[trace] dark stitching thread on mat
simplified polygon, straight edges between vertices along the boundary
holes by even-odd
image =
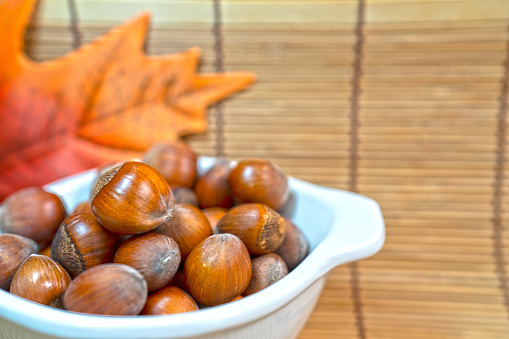
[[[68,0],[69,9],[70,13],[70,26],[69,28],[72,34],[73,38],[73,42],[72,46],[75,50],[76,49],[80,47],[82,43],[82,36],[78,26],[78,16],[76,4],[75,0]]]
[[[359,284],[360,276],[358,265],[355,261],[349,265],[350,271],[350,281],[352,288],[352,297],[354,304],[354,309],[356,320],[356,322],[359,338],[364,339],[366,338],[366,334],[364,324],[364,320],[362,310],[362,305],[360,293],[360,288]]]
[[[213,0],[214,12],[214,21],[213,30],[214,36],[215,66],[216,72],[220,73],[224,72],[223,56],[223,47],[222,24],[221,5],[220,0]],[[216,142],[215,146],[216,156],[220,157],[225,156],[224,145],[224,128],[223,105],[222,103],[218,103],[214,106],[215,108]]]
[[[509,285],[505,263],[504,254],[502,216],[503,212],[502,207],[503,199],[504,171],[506,140],[507,102],[508,98],[509,80],[509,40],[506,46],[506,56],[502,81],[502,86],[499,101],[499,111],[497,117],[497,130],[496,135],[497,139],[496,156],[496,161],[493,186],[493,241],[496,270],[498,277],[501,291],[503,296],[508,318],[509,318]]]
[[[362,73],[362,64],[364,41],[364,31],[363,33],[364,24],[365,0],[359,0],[358,4],[357,21],[355,29],[356,41],[354,49],[355,57],[353,66],[352,89],[350,100],[350,123],[351,127],[350,132],[350,163],[349,188],[353,193],[358,191],[358,141],[359,119],[358,115],[359,109],[359,100],[361,91],[360,84]],[[365,339],[366,335],[359,284],[360,278],[360,273],[357,262],[354,262],[349,265],[350,271],[352,294],[358,334],[361,339]]]

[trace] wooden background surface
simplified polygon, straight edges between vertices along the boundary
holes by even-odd
[[[41,0],[26,36],[26,52],[37,61],[55,58],[71,50],[79,37],[84,44],[125,20],[147,9],[154,13],[147,49],[150,54],[173,53],[196,45],[203,49],[202,72],[211,72],[222,66],[226,71],[249,70],[257,72],[259,80],[252,88],[224,102],[219,109],[210,109],[210,133],[186,138],[203,155],[216,155],[219,141],[228,157],[236,159],[248,156],[266,156],[281,165],[290,175],[325,186],[356,191],[379,201],[387,224],[387,243],[375,257],[334,269],[315,310],[299,338],[509,338],[509,297],[507,275],[509,255],[509,198],[507,130],[509,11],[508,0],[347,0],[325,1],[147,0],[76,0],[75,20],[80,36],[71,31],[70,0]]]

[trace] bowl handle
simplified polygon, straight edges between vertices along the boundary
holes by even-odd
[[[319,270],[321,274],[325,274],[338,265],[368,257],[378,252],[383,246],[385,239],[385,226],[381,210],[378,204],[373,200],[361,195],[349,192],[331,189],[323,188],[323,192],[320,195],[333,205],[333,224],[329,232],[314,252],[321,258]]]

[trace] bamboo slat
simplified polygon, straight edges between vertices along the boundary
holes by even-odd
[[[221,0],[222,11],[223,63],[226,71],[251,70],[258,74],[258,82],[248,90],[226,100],[223,105],[224,127],[217,129],[215,109],[208,111],[209,132],[185,137],[203,155],[216,155],[216,133],[221,130],[226,155],[233,159],[259,155],[274,160],[290,175],[325,186],[348,190],[352,179],[351,146],[354,61],[360,61],[358,104],[357,191],[380,202],[387,227],[387,244],[379,254],[358,263],[359,283],[353,286],[351,266],[346,265],[333,269],[317,306],[298,338],[509,338],[508,303],[501,288],[501,270],[509,271],[509,231],[509,173],[508,118],[501,122],[502,100],[508,100],[507,88],[503,87],[509,37],[509,2],[505,0],[433,0],[303,0],[251,1]],[[143,10],[152,11],[153,16],[147,42],[148,53],[156,55],[178,52],[194,46],[202,48],[201,72],[215,72],[212,0],[150,0],[77,0],[80,31],[85,44]],[[56,58],[72,50],[73,38],[69,30],[70,17],[66,0],[42,0],[25,36],[26,52],[38,61]],[[361,53],[355,54],[357,15],[359,3],[364,3],[363,41]],[[500,224],[495,223],[495,204],[498,200]],[[495,257],[496,247],[501,245],[502,262]],[[495,200],[495,184],[502,186],[501,195]],[[354,298],[353,287],[359,290],[359,301]],[[505,167],[496,165],[503,160]]]

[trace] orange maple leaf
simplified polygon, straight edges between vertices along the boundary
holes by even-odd
[[[53,61],[35,63],[24,54],[23,37],[35,0],[0,0],[0,130],[0,201],[14,191],[27,186],[42,185],[65,176],[109,162],[136,157],[154,143],[173,140],[182,135],[203,132],[207,129],[206,110],[208,106],[249,85],[256,77],[250,72],[211,74],[196,74],[200,51],[196,48],[172,55],[149,57],[142,52],[149,18],[147,13],[116,28],[94,42]]]

